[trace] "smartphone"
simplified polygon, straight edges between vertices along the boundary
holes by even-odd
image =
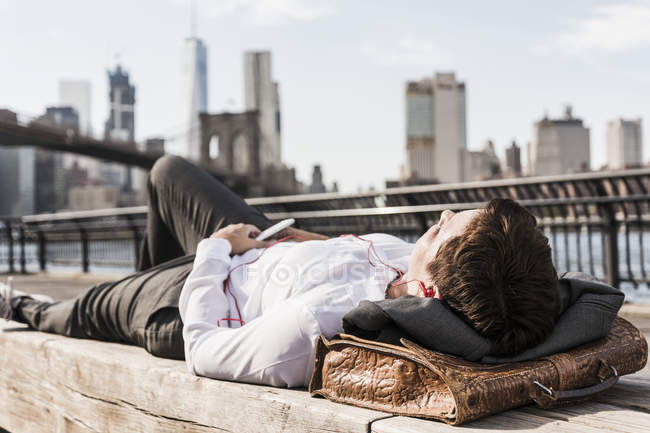
[[[254,239],[257,240],[262,241],[292,225],[296,222],[294,218],[288,218],[277,223],[263,231]]]

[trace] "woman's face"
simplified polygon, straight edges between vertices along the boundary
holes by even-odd
[[[475,209],[456,213],[446,209],[441,215],[439,222],[431,227],[418,239],[409,260],[408,270],[406,274],[407,280],[418,280],[423,282],[426,287],[432,287],[433,284],[427,270],[428,265],[435,257],[439,249],[443,243],[453,237],[461,235],[470,223],[483,209]],[[408,284],[408,293],[412,295],[421,296],[424,295],[417,284]]]

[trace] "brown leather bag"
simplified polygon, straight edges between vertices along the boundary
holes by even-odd
[[[578,347],[570,351],[530,361],[505,364],[481,364],[425,349],[410,341],[402,338],[403,347],[370,341],[343,334],[330,341],[321,336],[317,344],[314,372],[309,387],[312,396],[319,395],[333,401],[388,412],[393,414],[436,419],[455,425],[533,402],[544,408],[585,400],[615,384],[620,376],[638,371],[646,365],[648,351],[647,342],[639,330],[627,321],[617,317],[607,337]]]

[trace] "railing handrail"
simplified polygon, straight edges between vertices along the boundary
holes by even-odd
[[[566,175],[548,176],[521,177],[506,179],[452,183],[410,186],[390,188],[371,192],[359,193],[343,193],[331,192],[252,198],[246,200],[248,204],[253,205],[275,204],[329,200],[336,199],[344,199],[367,198],[400,194],[408,194],[426,192],[436,192],[456,190],[463,190],[477,188],[506,187],[524,185],[605,179],[610,178],[623,178],[641,176],[650,176],[650,168],[633,169],[578,173]]]
[[[147,206],[136,206],[132,207],[109,208],[93,210],[77,211],[69,211],[43,214],[27,215],[19,219],[26,224],[34,223],[86,219],[120,216],[127,216],[147,213]]]
[[[307,211],[272,212],[264,214],[271,220],[283,219],[292,217],[298,219],[355,216],[366,216],[392,214],[408,214],[440,212],[448,209],[452,211],[483,208],[488,202],[467,202],[463,203],[449,203],[425,205],[393,206],[370,208],[342,209]],[[554,206],[565,205],[636,202],[643,201],[650,201],[650,194],[644,195],[617,196],[611,197],[580,197],[570,198],[518,200],[520,204],[525,207]]]
[[[398,206],[369,207],[329,210],[270,212],[265,214],[269,219],[274,220],[286,218],[318,218],[356,216],[366,216],[387,214],[440,212],[447,209],[452,210],[460,210],[485,207],[486,202],[477,202],[449,203],[422,205]],[[145,215],[147,211],[147,206],[138,206],[134,207],[114,208],[86,211],[76,211],[24,216],[18,220],[28,224],[69,221],[120,216],[127,216]],[[650,201],[650,194],[636,194],[625,196],[595,196],[549,199],[538,199],[518,200],[523,207],[531,207],[561,205],[579,205],[588,204],[634,202]]]
[[[255,206],[296,203],[320,202],[328,200],[368,199],[431,192],[456,191],[475,189],[501,188],[526,185],[605,180],[650,176],[650,168],[643,168],[615,171],[580,173],[568,175],[519,178],[449,184],[422,185],[387,189],[383,191],[351,194],[335,193],[325,193],[255,198],[249,198],[245,200],[249,205]],[[18,218],[0,218],[4,221],[19,221],[26,224],[88,219],[117,216],[132,216],[146,213],[146,206],[135,206],[137,207],[113,208],[85,211],[68,211],[44,214],[28,215]],[[597,199],[593,197],[581,197],[575,204]],[[384,208],[379,204],[368,208],[366,200],[366,207],[359,209]],[[444,204],[452,209],[454,203]],[[346,209],[337,211],[342,212]],[[356,209],[352,207],[348,209]]]

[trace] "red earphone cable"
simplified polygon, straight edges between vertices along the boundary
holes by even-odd
[[[401,277],[404,273],[402,271],[394,267],[389,265],[382,261],[375,249],[374,244],[371,240],[365,239],[355,234],[343,234],[338,237],[352,237],[365,242],[369,243],[368,254],[368,260],[371,266],[376,267],[374,263],[370,259],[370,251],[372,251],[377,259],[381,264],[394,271]]]
[[[253,260],[249,262],[240,264],[230,270],[227,275],[224,281],[224,293],[228,293],[233,298],[235,306],[239,319],[233,318],[222,318],[217,321],[217,327],[220,327],[220,321],[239,322],[242,327],[246,323],[243,321],[237,299],[230,289],[230,276],[232,272],[240,267],[254,263],[271,247],[285,241],[292,239],[298,239],[307,240],[305,237],[297,235],[289,235],[277,240],[265,247],[261,253]],[[367,258],[369,263],[372,267],[376,267],[375,263],[372,262],[370,255],[371,249],[380,264],[397,273],[400,278],[404,275],[404,272],[382,261],[375,249],[374,244],[371,240],[365,239],[355,234],[344,234],[339,237],[352,237],[365,242],[369,243]],[[425,297],[433,297],[434,295],[433,291],[425,287],[424,283],[418,280],[412,280],[397,284],[400,285],[407,284],[413,281],[417,281]]]
[[[231,318],[222,318],[217,321],[217,328],[221,320],[230,322],[234,321],[239,322],[242,327],[245,323],[242,319],[240,310],[237,299],[234,295],[230,289],[230,276],[234,270],[246,265],[250,265],[260,259],[265,252],[271,247],[281,242],[291,239],[297,239],[308,240],[304,237],[299,235],[291,235],[283,237],[277,240],[265,247],[259,255],[253,260],[249,262],[240,264],[231,269],[228,273],[224,281],[224,285],[223,289],[224,293],[228,293],[233,298],[235,306],[239,319]]]

